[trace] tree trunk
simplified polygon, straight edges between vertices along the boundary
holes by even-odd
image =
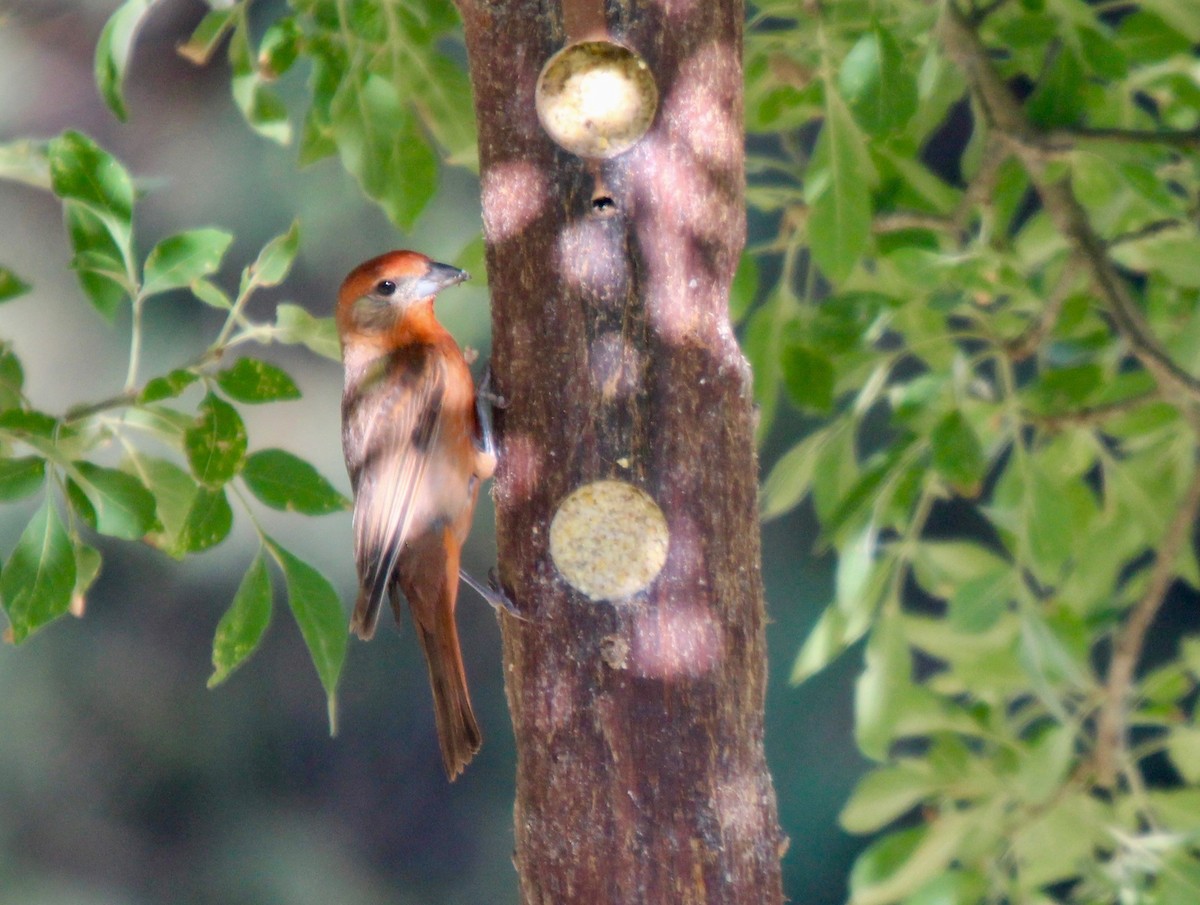
[[[783,843],[763,747],[765,648],[750,374],[728,322],[728,292],[744,238],[741,53],[744,6],[730,0],[636,0],[607,6],[608,33],[643,56],[657,84],[660,104],[652,129],[630,152],[594,163],[557,148],[538,125],[533,89],[542,64],[566,41],[559,6],[530,0],[461,0],[479,127],[484,220],[492,301],[494,387],[509,403],[497,417],[501,459],[495,485],[501,583],[528,621],[503,619],[505,671],[517,745],[516,860],[524,903],[769,903],[782,901],[779,861]],[[646,590],[617,601],[594,601],[561,578],[549,551],[550,524],[564,496],[602,478],[625,481],[647,492],[663,511],[670,537],[665,566]],[[579,15],[580,0],[566,0],[569,14]]]

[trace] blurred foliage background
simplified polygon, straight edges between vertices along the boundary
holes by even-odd
[[[805,903],[946,905],[977,903],[1191,905],[1200,897],[1200,682],[1194,525],[1200,506],[1200,382],[1191,371],[1200,349],[1200,62],[1200,5],[1193,0],[758,1],[751,6],[746,51],[750,249],[731,298],[760,403],[771,678],[766,744],[791,845],[784,859],[788,892]],[[0,657],[0,900],[18,902],[490,901],[511,897],[511,758],[493,613],[465,594],[459,622],[487,744],[454,787],[441,778],[420,657],[404,631],[349,650],[340,687],[340,737],[328,738],[321,684],[277,586],[275,619],[259,652],[224,685],[205,691],[212,635],[258,545],[258,532],[240,515],[224,544],[178,564],[146,547],[86,535],[106,560],[83,620],[65,620]],[[100,31],[114,3],[41,0],[6,6],[0,29],[0,143],[81,129],[127,164],[139,189],[135,238],[142,251],[179,230],[215,225],[237,236],[214,280],[234,295],[238,270],[299,218],[300,250],[288,281],[253,293],[246,313],[268,325],[279,302],[327,315],[340,277],[360,259],[403,245],[473,269],[478,279],[438,304],[459,341],[486,350],[488,324],[461,48],[448,2],[217,2],[187,52],[195,58],[232,26],[226,60],[196,69],[174,52],[206,12],[199,1],[155,5],[139,37],[122,98],[129,25],[149,4],[129,0],[125,25]],[[0,328],[25,366],[25,397],[0,433],[20,438],[37,416],[121,391],[131,323],[122,304],[111,326],[87,305],[71,270],[59,203],[47,192],[0,180],[0,263],[35,287],[0,308]],[[339,367],[292,345],[255,351],[295,375],[302,399],[241,407],[252,451],[273,445],[303,456],[346,493],[338,439]],[[262,529],[331,579],[308,582],[326,612],[326,638],[344,639],[336,598],[352,596],[347,513],[292,518],[248,502]],[[163,373],[202,354],[226,316],[175,291],[146,301],[144,375]],[[0,549],[10,550],[0,581],[17,640],[35,626],[15,604],[35,556],[18,542],[37,507],[1,472]],[[483,506],[465,563],[480,575],[495,558]],[[122,127],[96,96],[91,55],[101,33],[100,84]],[[82,155],[74,137],[50,146],[60,161]],[[136,538],[137,514],[106,526]],[[104,188],[73,175],[73,190]]]
[[[441,772],[424,668],[409,625],[349,649],[340,687],[340,735],[329,738],[321,690],[299,632],[280,601],[260,651],[223,685],[208,691],[213,633],[258,545],[240,514],[228,541],[180,563],[146,547],[95,538],[105,560],[83,620],[65,619],[0,659],[0,903],[428,903],[477,903],[515,899],[511,822],[513,762],[495,619],[489,607],[464,591],[458,621],[486,744],[469,771],[451,787]],[[361,260],[394,247],[412,247],[471,268],[476,279],[439,300],[439,314],[462,344],[486,350],[489,318],[479,245],[478,183],[461,167],[441,167],[439,196],[407,233],[398,231],[335,160],[297,169],[296,152],[251,133],[231,99],[225,63],[196,68],[174,52],[207,11],[199,0],[161,3],[140,33],[125,89],[129,124],[118,123],[97,95],[91,68],[96,40],[115,5],[107,0],[20,0],[0,4],[0,143],[80,129],[126,164],[140,188],[135,236],[142,254],[164,235],[195,227],[218,226],[236,237],[214,282],[233,292],[238,270],[298,216],[302,225],[300,252],[286,284],[254,295],[249,314],[268,318],[275,303],[290,300],[324,317],[344,272]],[[772,628],[767,747],[790,845],[784,882],[794,898],[814,905],[843,901],[847,871],[862,843],[837,830],[836,816],[862,766],[853,746],[850,706],[853,664],[845,661],[800,688],[788,688],[786,663],[831,590],[830,559],[810,559],[811,514],[799,510],[766,525],[764,554]],[[72,270],[59,202],[46,192],[0,180],[0,260],[33,286],[32,292],[0,307],[0,332],[21,357],[30,404],[50,412],[120,392],[128,355],[129,306],[109,326],[86,302]],[[348,494],[339,441],[340,367],[296,347],[273,346],[253,352],[286,368],[302,390],[302,399],[244,408],[251,449],[277,445],[303,456]],[[179,290],[147,303],[144,374],[161,373],[201,354],[224,318]],[[329,577],[347,605],[354,595],[348,512],[303,519],[256,507],[266,530]],[[481,576],[494,561],[490,509],[482,500],[465,565]],[[35,498],[0,507],[0,550],[10,551],[37,505]],[[273,22],[284,5],[255,3],[254,18]],[[300,80],[278,86],[289,102],[305,94]],[[764,219],[752,239],[765,239],[774,224]]]

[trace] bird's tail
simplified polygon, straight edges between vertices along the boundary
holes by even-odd
[[[482,737],[470,701],[457,633],[452,613],[445,625],[431,631],[420,625],[417,633],[426,657],[433,698],[436,723],[444,766],[448,776],[453,781],[481,748]]]
[[[408,600],[428,667],[436,721],[443,761],[448,777],[453,781],[480,749],[482,739],[470,700],[454,615],[459,579],[459,542],[447,527],[443,532],[430,534],[412,545],[400,570],[400,584]]]

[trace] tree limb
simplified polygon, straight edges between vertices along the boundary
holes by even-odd
[[[1112,787],[1117,773],[1127,754],[1127,728],[1126,709],[1147,632],[1159,610],[1176,575],[1176,563],[1186,543],[1190,542],[1197,515],[1200,510],[1200,468],[1196,468],[1185,496],[1159,544],[1146,589],[1115,638],[1098,722],[1094,760],[1097,782],[1101,787]]]
[[[990,127],[1008,142],[1029,173],[1047,214],[1062,234],[1071,242],[1117,329],[1130,346],[1130,350],[1162,388],[1189,409],[1186,413],[1194,424],[1200,424],[1193,411],[1200,400],[1200,381],[1171,360],[1152,331],[1109,257],[1105,242],[1095,233],[1067,178],[1051,180],[1045,164],[1058,152],[1052,136],[1041,132],[1031,123],[1013,94],[994,68],[974,28],[953,3],[947,4],[938,29],[947,53],[963,71]]]

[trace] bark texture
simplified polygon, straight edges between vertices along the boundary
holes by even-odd
[[[659,111],[649,134],[626,154],[606,162],[587,162],[555,147],[537,125],[534,82],[544,62],[566,41],[558,2],[461,0],[479,126],[484,218],[493,309],[493,365],[496,389],[510,404],[497,418],[501,457],[495,485],[501,583],[529,621],[503,617],[506,682],[517,742],[516,864],[524,903],[769,903],[782,901],[779,861],[783,842],[763,750],[765,650],[751,378],[727,320],[728,291],[744,239],[741,57],[743,6],[729,0],[610,1],[605,12],[610,35],[643,55],[658,83]],[[549,527],[560,500],[582,484],[609,477],[647,490],[666,515],[671,538],[665,568],[649,589],[623,602],[597,602],[572,589],[557,573],[548,550]]]

